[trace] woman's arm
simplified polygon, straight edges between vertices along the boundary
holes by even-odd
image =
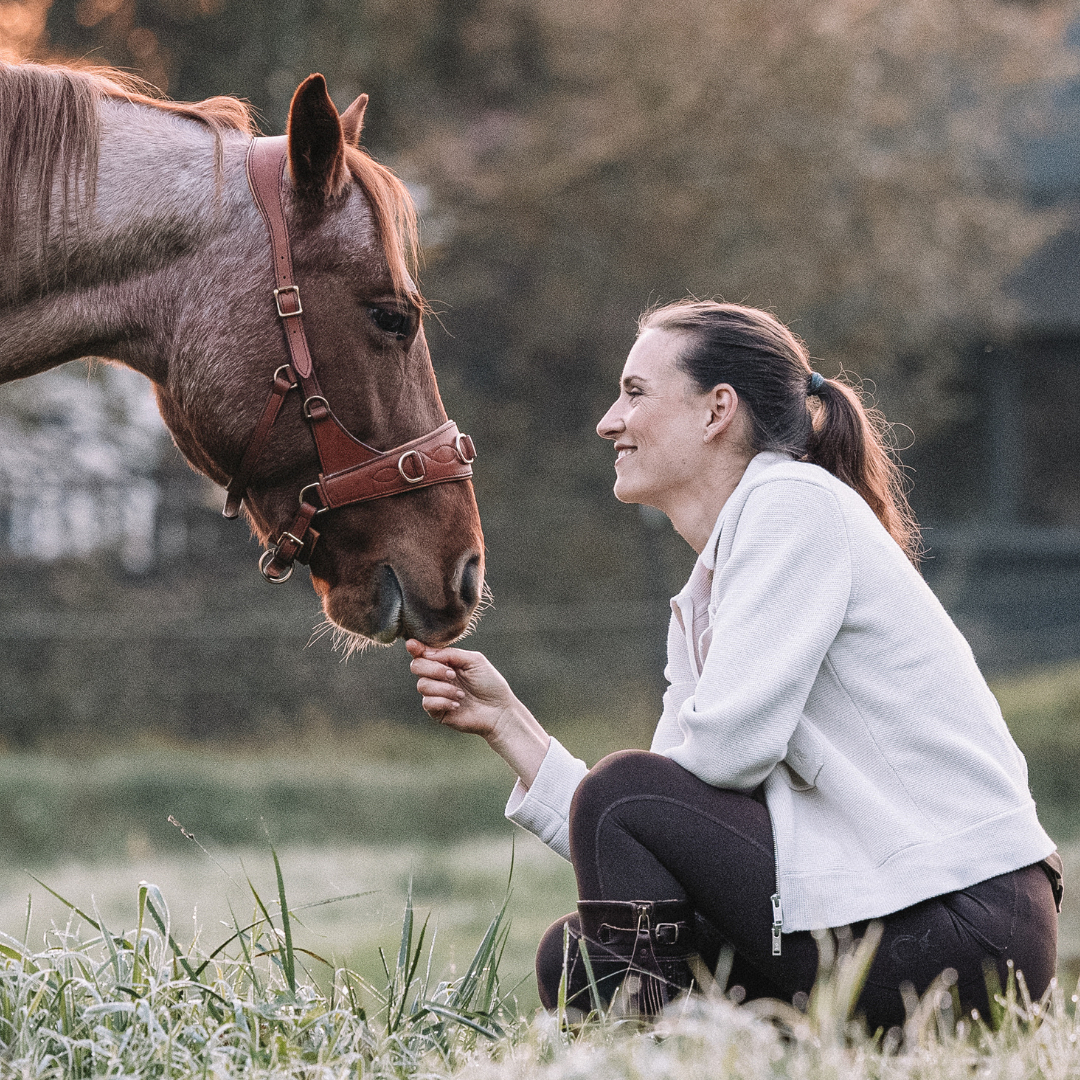
[[[548,751],[550,736],[530,712],[516,697],[503,677],[482,653],[452,648],[433,649],[416,640],[408,640],[406,647],[412,658],[410,669],[418,678],[417,686],[425,711],[440,723],[460,731],[480,735],[512,768],[526,788],[531,786]]]

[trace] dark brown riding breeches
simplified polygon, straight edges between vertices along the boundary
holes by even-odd
[[[810,992],[818,970],[818,944],[809,931],[783,934],[781,956],[772,956],[770,896],[777,890],[772,827],[763,799],[710,786],[666,757],[640,751],[624,751],[607,757],[589,772],[574,795],[569,842],[581,900],[689,900],[704,922],[703,959],[713,966],[724,942],[735,952],[729,984],[741,986],[747,998],[771,996],[788,1002]],[[1004,986],[1010,959],[1023,973],[1033,997],[1042,994],[1053,975],[1056,961],[1057,915],[1050,882],[1037,863],[883,917],[884,932],[858,1005],[871,1030],[903,1024],[905,1015],[899,987],[907,981],[921,994],[945,968],[955,969],[962,1006],[988,1014],[984,961],[992,961]],[[575,913],[556,922],[543,937],[537,955],[537,975],[541,1001],[553,1008],[563,964],[563,922],[577,929]],[[582,965],[577,964],[569,991],[588,1001]],[[863,923],[851,928],[857,938],[866,930]]]

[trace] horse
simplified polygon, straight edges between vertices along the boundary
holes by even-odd
[[[304,79],[293,96],[285,139],[259,139],[247,104],[231,96],[190,103],[163,100],[145,84],[115,69],[27,63],[0,64],[0,382],[27,377],[71,360],[95,355],[132,368],[151,380],[161,415],[179,449],[194,468],[230,490],[231,517],[242,502],[253,532],[268,549],[260,568],[271,582],[286,579],[294,556],[306,561],[325,615],[349,648],[408,636],[443,645],[466,633],[478,612],[485,580],[483,536],[468,465],[476,451],[446,418],[423,329],[424,302],[415,283],[417,215],[405,184],[360,147],[366,94],[338,115],[321,74]],[[329,497],[321,432],[359,461],[375,455],[391,485],[354,503]],[[278,142],[283,163],[274,179],[263,181],[264,201],[279,199],[280,232],[288,232],[284,256],[268,237],[272,215],[248,186],[253,149]],[[310,380],[297,375],[296,331],[309,349]],[[432,429],[443,432],[440,454],[429,454]],[[297,538],[298,491],[307,531]],[[290,255],[294,278],[278,273]]]

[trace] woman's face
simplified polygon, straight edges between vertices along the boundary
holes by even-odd
[[[628,356],[621,376],[620,395],[598,424],[597,434],[614,442],[616,452],[614,493],[621,502],[646,504],[665,510],[679,495],[700,485],[705,459],[705,431],[711,417],[708,398],[675,362],[686,339],[679,333],[649,328],[639,336]]]

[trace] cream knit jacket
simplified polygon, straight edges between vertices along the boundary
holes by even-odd
[[[1041,860],[1056,848],[1038,822],[1024,763],[964,637],[859,494],[824,470],[773,452],[756,455],[725,506],[685,588],[672,601],[663,713],[650,746],[712,785],[749,792],[762,782],[774,832],[783,932],[835,927],[887,914]],[[568,817],[572,796],[588,768],[553,739],[532,787],[515,786],[506,815],[569,859]]]

